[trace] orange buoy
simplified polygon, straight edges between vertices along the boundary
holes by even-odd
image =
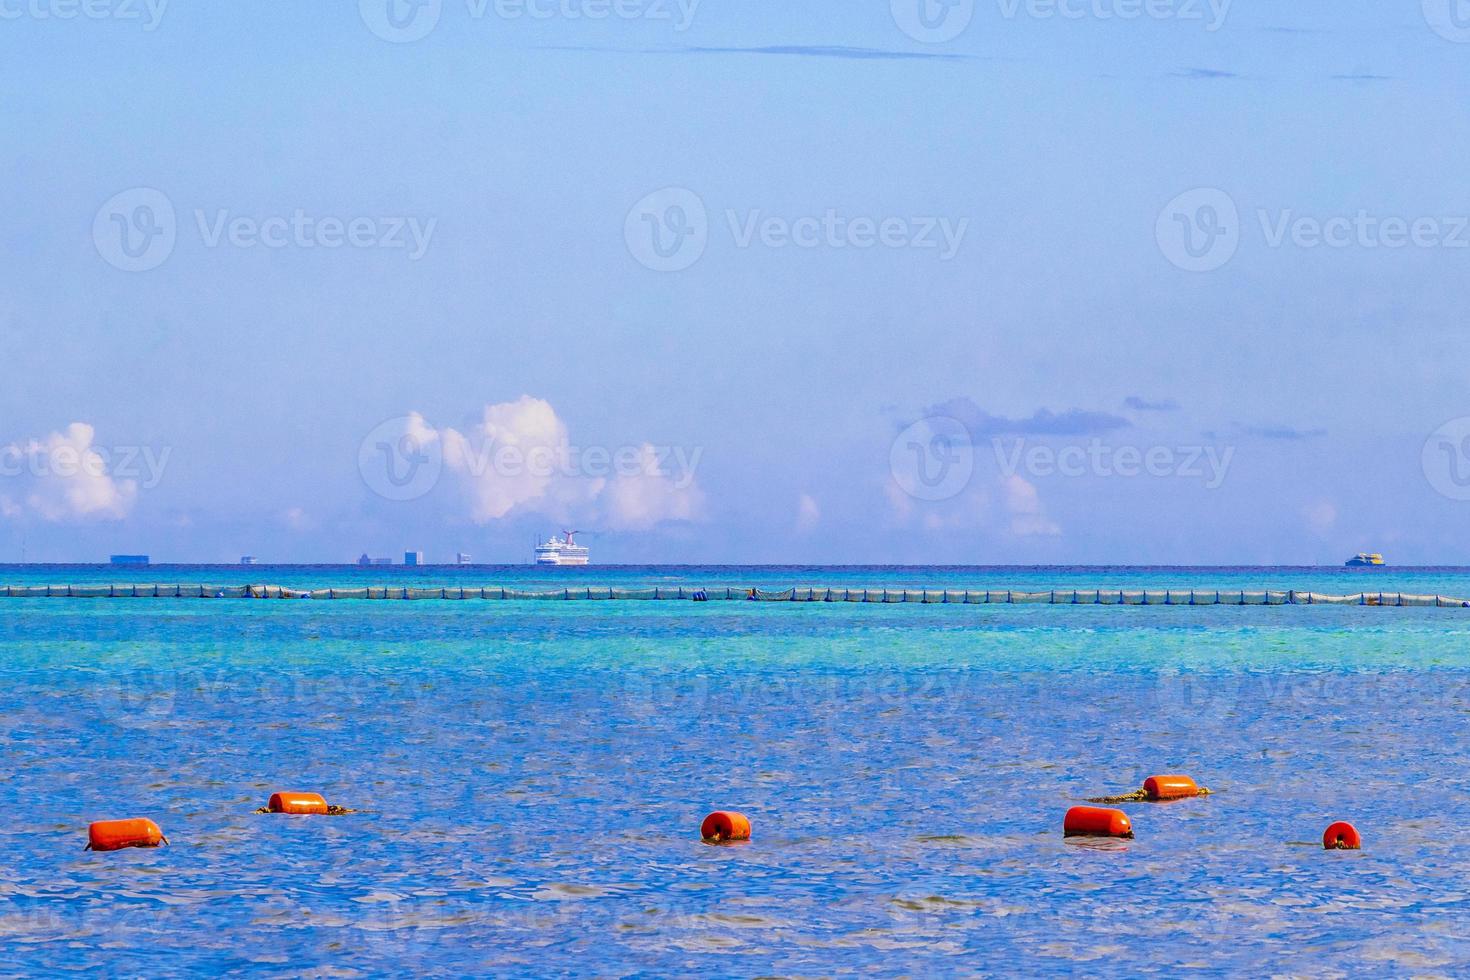
[[[321,795],[313,793],[289,792],[276,792],[270,797],[267,808],[270,813],[301,814],[329,814],[329,806]]]
[[[1182,775],[1168,775],[1164,776],[1152,776],[1146,779],[1143,785],[1144,793],[1149,800],[1160,801],[1196,797],[1202,795],[1200,789],[1191,777]]]
[[[1067,811],[1064,821],[1064,836],[1093,836],[1123,838],[1133,838],[1131,822],[1127,815],[1121,810],[1082,806],[1076,806]]]
[[[743,814],[732,811],[714,811],[704,818],[701,827],[702,840],[713,842],[744,841],[751,839],[751,825],[749,819]]]
[[[1354,826],[1346,822],[1338,821],[1328,827],[1323,836],[1323,845],[1325,849],[1333,850],[1338,849],[1361,849],[1361,836]]]
[[[134,847],[155,847],[169,842],[156,823],[148,819],[137,818],[133,819],[94,822],[89,825],[89,843],[85,849],[95,851],[111,851]]]

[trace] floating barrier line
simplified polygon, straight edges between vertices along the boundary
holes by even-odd
[[[1009,590],[927,590],[796,587],[780,590],[739,587],[695,588],[679,586],[630,589],[603,586],[534,591],[512,589],[501,586],[428,588],[378,586],[300,590],[274,585],[208,585],[116,584],[84,585],[0,586],[0,598],[109,598],[380,600],[466,600],[719,601],[963,604],[1002,604],[1172,606],[1244,605],[1249,606],[1317,605],[1404,606],[1470,609],[1470,599],[1443,596],[1385,592],[1336,595],[1294,590],[1055,590],[1032,592]]]

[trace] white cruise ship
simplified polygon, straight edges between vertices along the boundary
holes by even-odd
[[[549,541],[537,545],[534,553],[536,565],[566,566],[584,566],[590,564],[588,547],[575,544],[574,536],[578,531],[563,531],[564,539],[553,536]]]

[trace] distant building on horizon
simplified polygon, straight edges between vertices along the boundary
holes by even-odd
[[[258,563],[256,557],[247,555],[241,557],[239,564],[243,566],[253,566]]]
[[[463,566],[467,566],[472,564],[472,556],[466,553],[458,552],[456,555],[456,565]]]
[[[150,556],[146,555],[119,555],[110,555],[110,564],[114,566],[146,567],[151,564]]]
[[[412,567],[425,565],[423,552],[419,551],[406,551],[404,557],[404,565]]]
[[[357,565],[364,567],[391,566],[392,560],[388,558],[372,558],[367,553],[363,553],[357,561]]]

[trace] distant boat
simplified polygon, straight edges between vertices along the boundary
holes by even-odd
[[[1345,563],[1347,567],[1373,567],[1384,566],[1385,562],[1382,555],[1377,553],[1359,553]]]
[[[253,566],[257,564],[257,558],[253,556],[242,556],[239,563],[243,566]]]
[[[549,541],[537,545],[534,552],[535,565],[560,566],[587,566],[590,562],[588,547],[574,544],[574,536],[578,531],[563,531],[564,539],[553,536]]]

